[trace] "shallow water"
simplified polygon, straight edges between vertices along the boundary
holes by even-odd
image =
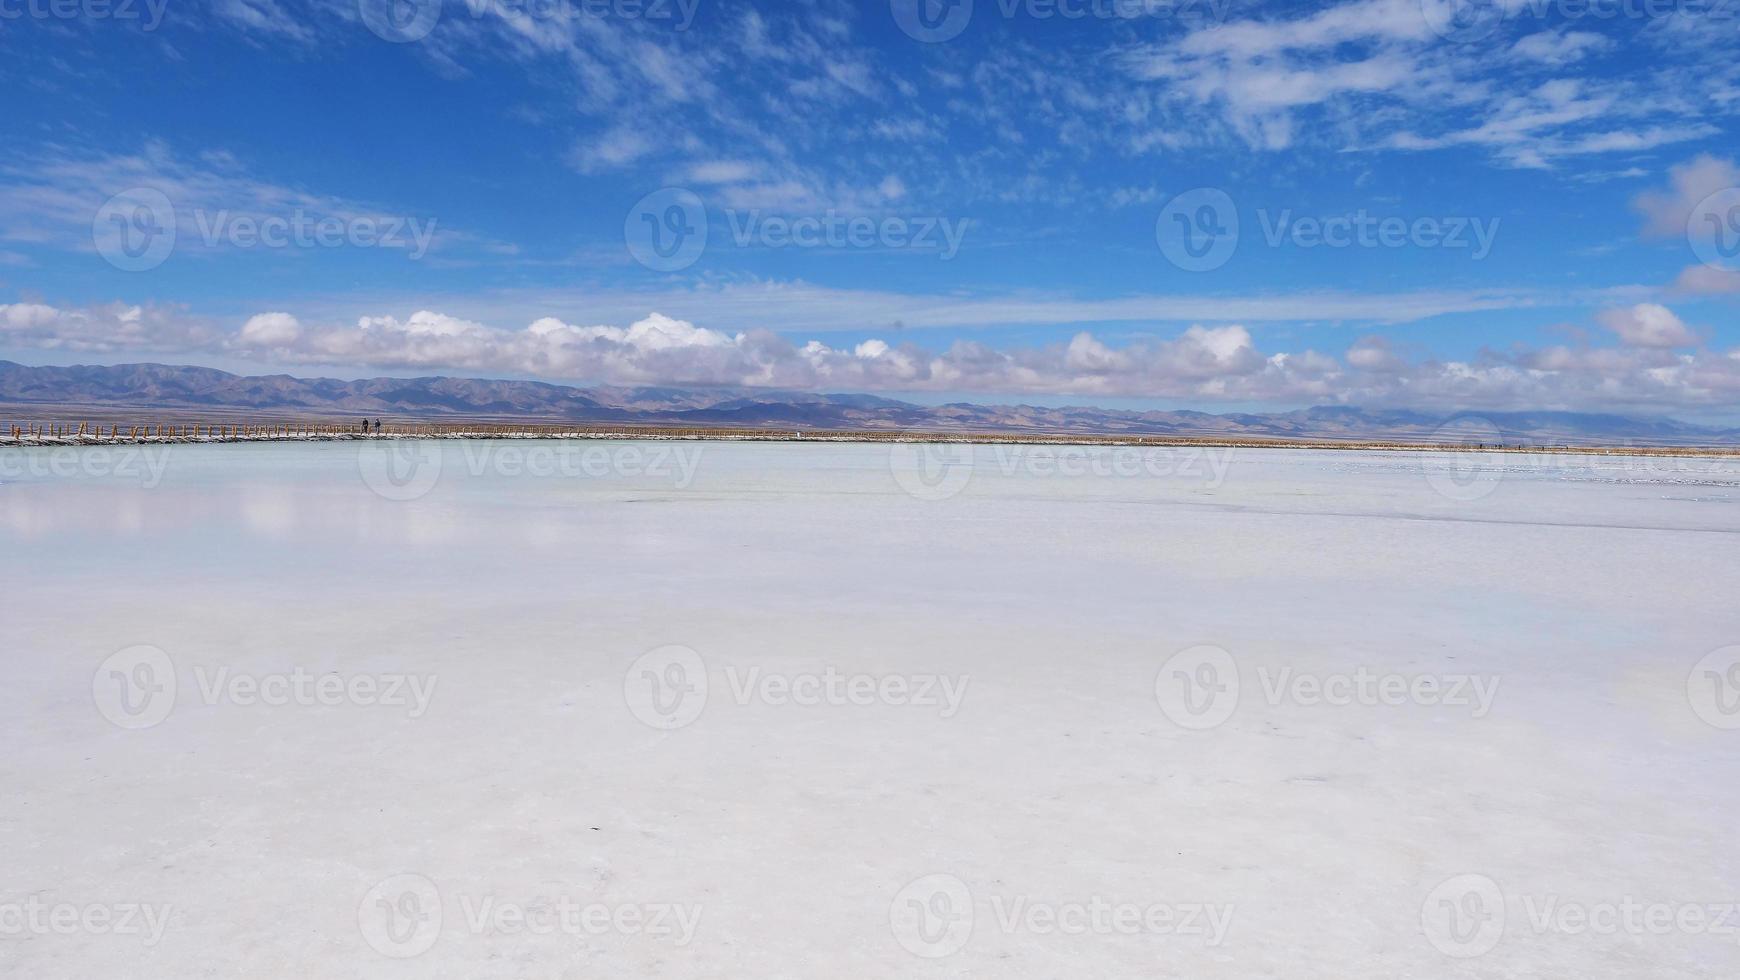
[[[0,974],[34,977],[416,977],[1129,975],[1197,977],[1708,977],[1740,974],[1740,916],[1713,924],[1740,893],[1731,829],[1740,795],[1740,637],[1740,468],[1726,460],[1291,451],[689,443],[468,443],[167,446],[127,459],[121,450],[0,450],[0,588],[5,596],[0,762]],[[35,908],[154,909],[160,933],[31,924]],[[1666,931],[1626,920],[1627,901],[1678,917]],[[603,928],[561,918],[567,905],[602,908]]]

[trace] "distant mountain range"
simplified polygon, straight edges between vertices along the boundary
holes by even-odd
[[[1286,412],[1213,414],[1193,411],[1135,411],[1082,407],[958,404],[925,406],[869,395],[642,387],[575,387],[537,382],[449,378],[303,379],[286,375],[242,376],[207,368],[153,364],[106,366],[28,366],[0,360],[0,402],[20,418],[51,419],[51,410],[83,407],[144,412],[163,409],[200,410],[232,416],[250,413],[440,419],[455,418],[719,427],[950,432],[1014,432],[1338,440],[1485,441],[1537,444],[1740,445],[1740,429],[1707,428],[1670,419],[1562,412],[1437,413],[1321,407]]]

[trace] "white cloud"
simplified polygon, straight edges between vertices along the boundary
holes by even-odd
[[[118,306],[79,311],[34,304],[0,305],[0,334],[10,346],[84,350],[139,349],[212,352],[274,364],[341,365],[350,369],[407,369],[540,377],[556,381],[781,388],[791,390],[980,393],[987,396],[1054,394],[1247,402],[1395,405],[1430,408],[1636,410],[1660,412],[1725,406],[1740,398],[1740,352],[1676,351],[1697,341],[1672,312],[1647,304],[1609,312],[1600,319],[1624,341],[1623,347],[1521,347],[1458,361],[1404,360],[1380,338],[1363,338],[1339,358],[1313,350],[1264,351],[1244,325],[1192,326],[1173,336],[1136,338],[1117,347],[1084,330],[1063,343],[1001,349],[966,340],[940,350],[873,337],[842,348],[815,339],[798,346],[765,329],[728,333],[655,313],[628,324],[582,326],[543,316],[521,330],[509,330],[425,309],[407,316],[363,316],[354,323],[312,326],[287,314],[260,314],[228,336],[161,310]]]
[[[1258,5],[1169,5],[1173,17],[1131,22],[1128,30],[1088,32],[1067,43],[1028,44],[1013,38],[964,67],[947,68],[945,59],[895,64],[865,36],[867,23],[888,13],[837,1],[712,10],[705,30],[674,30],[654,17],[539,16],[523,3],[474,3],[465,17],[450,12],[414,52],[456,77],[505,58],[555,95],[550,104],[578,110],[588,134],[570,150],[569,162],[583,173],[622,172],[652,157],[671,175],[711,164],[722,147],[771,173],[769,187],[829,199],[836,187],[874,189],[887,171],[927,175],[912,192],[1058,201],[1079,196],[1080,151],[1147,154],[1235,144],[1272,151],[1303,144],[1339,149],[1480,146],[1509,166],[1554,166],[1575,155],[1634,151],[1711,134],[1704,121],[1740,108],[1740,95],[1717,31],[1691,10],[1660,17],[1622,42],[1640,51],[1636,59],[1596,59],[1617,42],[1592,30],[1547,29],[1522,0],[1502,0],[1506,21],[1480,44],[1448,44],[1430,26],[1458,6],[1449,0],[1334,0],[1289,11]],[[334,41],[359,33],[355,3],[327,0],[304,6],[277,0],[216,0],[214,23],[235,26],[252,38]],[[1504,134],[1483,127],[1505,121],[1510,95],[1571,74],[1567,80],[1612,96],[1598,114]],[[1107,63],[1125,71],[1128,81],[1101,77]]]
[[[1633,199],[1633,206],[1645,219],[1644,234],[1649,237],[1678,237],[1687,234],[1687,225],[1694,208],[1708,196],[1720,190],[1740,186],[1740,167],[1732,160],[1702,154],[1693,159],[1669,169],[1669,186],[1664,189],[1642,192]]]
[[[282,8],[273,0],[215,0],[211,9],[222,18],[247,32],[268,36],[275,40],[289,40],[307,44],[315,39],[315,29],[303,18],[294,16]]]
[[[1507,167],[1547,168],[1575,156],[1639,151],[1719,133],[1704,117],[1718,112],[1719,89],[1702,92],[1693,77],[1671,83],[1649,69],[1655,59],[1643,58],[1644,70],[1605,69],[1581,78],[1571,72],[1617,44],[1596,32],[1538,30],[1511,41],[1533,21],[1509,1],[1506,21],[1478,45],[1446,42],[1429,27],[1433,17],[1451,17],[1461,5],[1439,0],[1352,0],[1290,18],[1266,14],[1198,28],[1173,41],[1135,46],[1121,52],[1121,62],[1134,79],[1166,86],[1152,97],[1168,136],[1158,134],[1136,140],[1141,146],[1174,144],[1182,127],[1210,141],[1218,128],[1201,115],[1219,116],[1228,130],[1254,149],[1280,151],[1303,141],[1318,145],[1415,151],[1457,146],[1484,148]]]
[[[1407,367],[1406,363],[1395,354],[1387,340],[1381,337],[1373,336],[1362,338],[1349,348],[1345,357],[1350,366],[1363,371],[1389,373],[1399,372]]]
[[[687,173],[687,181],[700,184],[721,184],[745,182],[754,178],[759,168],[749,162],[730,160],[718,160],[698,163],[692,166]]]
[[[1740,293],[1740,272],[1727,270],[1705,265],[1686,267],[1675,280],[1673,287],[1677,292],[1692,295],[1723,295]]]
[[[1599,321],[1618,336],[1625,345],[1632,347],[1657,348],[1673,348],[1695,346],[1699,339],[1672,311],[1661,305],[1645,303],[1628,308],[1603,311],[1598,317]]]
[[[123,192],[147,188],[163,192],[173,212],[156,217],[177,227],[176,255],[200,256],[237,246],[228,234],[248,222],[255,228],[274,222],[285,227],[286,241],[292,241],[292,222],[312,242],[320,224],[334,222],[350,227],[370,226],[384,243],[389,229],[406,246],[423,233],[435,251],[510,254],[514,246],[488,237],[444,227],[431,215],[397,213],[385,206],[274,183],[249,174],[227,153],[211,151],[189,161],[161,142],[147,142],[136,152],[104,156],[69,156],[52,153],[18,155],[0,160],[0,237],[81,252],[93,251],[93,219],[108,199]],[[303,248],[255,248],[255,254],[292,255]]]
[[[221,350],[223,332],[212,324],[185,316],[180,310],[162,307],[146,307],[117,303],[68,310],[39,303],[0,304],[0,342],[12,347],[87,352],[150,351],[174,352]]]
[[[640,128],[621,126],[607,131],[595,137],[583,138],[574,144],[568,158],[571,165],[583,174],[592,174],[624,168],[653,152],[656,144]]]
[[[1510,50],[1518,57],[1555,66],[1571,64],[1589,55],[1606,51],[1614,47],[1615,43],[1603,35],[1592,32],[1569,31],[1563,33],[1547,30],[1528,35],[1516,42]]]
[[[239,339],[241,345],[258,348],[280,348],[292,344],[301,336],[301,327],[296,318],[287,313],[274,312],[258,314],[249,318],[242,327]]]

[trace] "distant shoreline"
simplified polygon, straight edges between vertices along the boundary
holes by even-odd
[[[84,448],[125,446],[316,443],[323,442],[490,441],[648,441],[1014,445],[1168,448],[1282,449],[1388,452],[1479,452],[1529,455],[1534,454],[1740,458],[1740,448],[1643,445],[1559,445],[1426,443],[1401,440],[1340,440],[1151,435],[1097,435],[1058,433],[950,433],[944,432],[755,430],[537,426],[442,427],[393,423],[398,430],[370,433],[337,430],[292,433],[131,435],[77,434],[13,436],[10,431],[0,431],[0,448]]]

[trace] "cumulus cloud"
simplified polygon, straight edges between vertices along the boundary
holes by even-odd
[[[1740,293],[1740,271],[1730,271],[1706,265],[1699,265],[1685,268],[1675,280],[1673,287],[1676,292],[1692,295],[1720,295]]]
[[[286,313],[274,312],[255,315],[246,321],[241,330],[239,341],[242,346],[271,349],[289,346],[301,336],[301,327],[296,318]]]
[[[214,325],[188,316],[179,309],[114,303],[80,309],[63,309],[39,303],[0,304],[0,343],[10,347],[83,352],[158,351],[213,351],[222,345],[223,331]]]
[[[779,388],[788,390],[915,392],[1168,398],[1215,402],[1393,405],[1427,408],[1637,410],[1662,412],[1732,404],[1740,395],[1740,351],[1686,350],[1699,340],[1673,312],[1654,303],[1607,311],[1599,319],[1622,340],[1617,348],[1582,345],[1485,351],[1463,360],[1405,360],[1381,337],[1361,338],[1340,357],[1314,350],[1264,351],[1249,329],[1241,325],[1193,326],[1171,337],[1142,338],[1116,345],[1085,330],[1058,344],[1000,348],[964,339],[942,349],[873,337],[839,347],[816,339],[798,345],[769,330],[722,331],[655,313],[624,326],[576,324],[545,316],[520,329],[503,329],[433,311],[362,317],[350,324],[308,324],[284,312],[261,313],[222,335],[203,324],[183,322],[170,311],[114,306],[90,310],[64,310],[41,304],[0,305],[0,337],[16,347],[209,351],[276,364],[531,376],[566,382]]]
[[[1377,373],[1394,373],[1405,369],[1407,365],[1392,349],[1386,338],[1375,336],[1362,338],[1349,348],[1345,356],[1349,365],[1360,370]]]
[[[1632,347],[1657,348],[1674,348],[1694,346],[1698,341],[1696,335],[1672,311],[1661,305],[1646,303],[1629,308],[1604,311],[1598,316],[1599,321],[1618,336],[1624,345]]]
[[[1732,160],[1702,154],[1689,161],[1669,168],[1669,187],[1642,192],[1633,199],[1633,206],[1645,219],[1644,233],[1646,237],[1666,238],[1686,235],[1689,220],[1696,206],[1710,195],[1728,188],[1740,187],[1740,167]]]

